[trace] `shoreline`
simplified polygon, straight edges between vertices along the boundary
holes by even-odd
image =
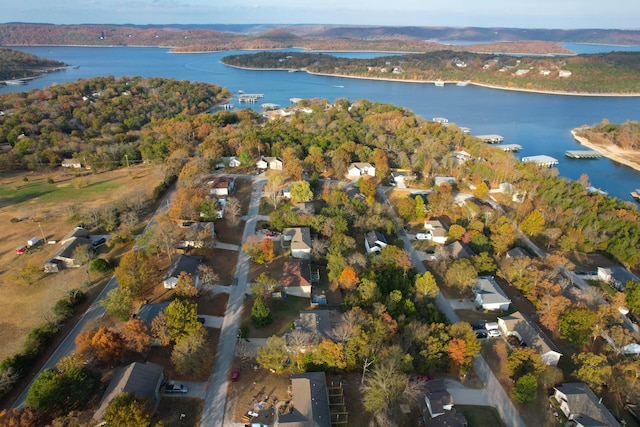
[[[587,138],[577,135],[577,131],[581,128],[571,129],[571,134],[578,143],[592,150],[596,151],[608,159],[629,167],[640,172],[640,152],[627,150],[623,150],[613,144],[606,146],[595,144],[589,141]],[[639,160],[636,160],[629,158],[630,155],[637,156]]]
[[[367,80],[406,83],[433,84],[437,81],[441,81],[445,84],[455,84],[459,82],[463,82],[470,85],[499,90],[551,95],[593,97],[640,97],[640,93],[580,93],[557,91],[551,91],[521,88],[506,87],[476,82],[464,80],[462,81],[434,80],[398,79],[382,77],[367,77],[316,72],[314,72],[305,69],[293,68],[264,68],[246,67],[228,64],[220,61],[224,65],[233,68],[255,71],[290,71],[305,72],[310,75]]]

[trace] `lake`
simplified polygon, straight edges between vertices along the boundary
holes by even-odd
[[[640,97],[591,97],[550,95],[498,90],[472,86],[460,87],[453,85],[442,87],[427,84],[375,81],[310,75],[302,72],[240,70],[224,66],[219,61],[223,56],[248,52],[223,52],[200,54],[170,54],[165,48],[101,47],[34,47],[18,49],[43,57],[59,60],[78,67],[44,75],[24,86],[8,86],[0,88],[0,93],[23,91],[100,75],[158,77],[213,83],[227,88],[232,92],[262,93],[266,96],[259,103],[274,103],[287,107],[290,98],[319,98],[331,101],[343,97],[352,100],[365,99],[404,106],[424,118],[445,117],[458,125],[470,128],[472,134],[499,134],[505,137],[505,143],[522,145],[523,149],[518,156],[546,154],[558,159],[560,175],[577,180],[583,173],[588,175],[592,185],[622,199],[631,200],[629,192],[640,186],[640,172],[603,158],[595,160],[568,160],[563,152],[582,148],[570,135],[570,129],[586,124],[594,124],[606,118],[613,122],[640,120]],[[373,57],[381,55],[374,53],[339,53],[340,56]],[[603,51],[616,49],[612,47],[591,45],[579,45]]]

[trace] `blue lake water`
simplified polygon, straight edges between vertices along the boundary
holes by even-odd
[[[0,88],[0,93],[28,90],[100,75],[158,77],[207,82],[227,87],[231,92],[260,93],[266,94],[260,103],[274,103],[284,106],[289,105],[289,98],[319,98],[331,101],[343,97],[350,100],[365,99],[404,106],[424,118],[445,117],[460,126],[469,127],[472,134],[496,133],[505,137],[505,143],[521,144],[524,148],[517,156],[547,154],[560,160],[558,168],[562,176],[575,179],[585,172],[590,178],[591,184],[625,200],[632,200],[628,192],[640,186],[640,172],[603,158],[596,160],[569,160],[564,155],[565,150],[582,149],[570,135],[570,129],[586,124],[594,124],[605,118],[614,123],[640,119],[640,97],[588,97],[549,95],[497,90],[472,86],[460,87],[449,85],[442,87],[427,84],[375,81],[310,75],[302,72],[240,70],[224,66],[218,61],[226,55],[248,52],[224,52],[204,54],[170,54],[167,49],[120,47],[106,48],[84,47],[35,47],[19,49],[40,56],[59,60],[79,68],[69,69],[46,75],[23,86],[8,86]],[[371,57],[379,54],[341,53],[341,56]]]

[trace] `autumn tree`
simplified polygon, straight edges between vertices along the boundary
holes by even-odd
[[[291,199],[292,203],[301,203],[308,202],[313,200],[313,193],[308,182],[306,181],[298,181],[292,183],[290,187]]]
[[[283,174],[272,171],[268,176],[267,184],[265,186],[264,191],[268,194],[268,198],[271,203],[276,210],[278,207],[278,203],[281,197],[281,190],[285,180],[285,178]]]
[[[388,359],[378,363],[367,378],[365,383],[361,388],[363,395],[363,403],[366,410],[375,413],[379,413],[387,411],[395,404],[405,391],[409,382],[409,376],[401,371],[398,360]]]
[[[105,327],[100,327],[91,338],[91,344],[95,351],[97,358],[103,362],[108,364],[119,361],[124,357],[125,349],[125,342],[121,334]]]
[[[106,298],[100,301],[100,305],[104,307],[107,313],[119,320],[126,321],[130,316],[134,301],[135,301],[134,295],[131,289],[118,287],[109,291]]]
[[[157,341],[160,345],[164,346],[168,346],[171,341],[171,337],[169,329],[167,324],[167,320],[164,312],[161,312],[152,320],[151,325],[151,335],[153,339]]]
[[[513,244],[516,238],[516,234],[515,231],[505,216],[501,216],[490,226],[491,232],[490,240],[495,254],[499,256],[505,253]]]
[[[576,364],[577,368],[574,374],[577,378],[586,383],[594,390],[599,390],[603,385],[607,383],[612,374],[612,368],[605,355],[586,352],[588,353],[577,353],[572,356],[572,360]]]
[[[205,328],[201,328],[199,331],[192,334],[174,345],[171,355],[171,360],[177,371],[182,375],[194,375],[198,376],[206,374],[213,363],[213,355],[208,344],[207,333]]]
[[[522,232],[530,236],[536,236],[543,232],[545,228],[545,222],[544,218],[539,210],[535,209],[521,222],[519,227]]]
[[[375,167],[375,174],[377,178],[382,179],[386,178],[389,174],[390,170],[389,163],[386,151],[379,149],[375,149],[372,155],[372,159]]]
[[[327,369],[346,369],[346,356],[344,350],[343,344],[339,343],[334,343],[332,340],[326,339],[319,343],[313,350],[311,358],[314,364],[317,366],[325,367]]]
[[[517,379],[527,374],[532,374],[536,376],[544,370],[545,366],[539,354],[535,349],[528,347],[520,347],[513,350],[509,356],[506,365],[508,373],[511,378]]]
[[[150,229],[150,239],[152,244],[157,248],[165,253],[170,263],[179,239],[179,235],[176,222],[171,219],[166,215],[162,216],[158,217],[156,222]]]
[[[460,240],[465,233],[466,232],[465,228],[460,225],[456,224],[452,224],[448,232],[448,238],[455,241],[456,240]]]
[[[256,361],[266,369],[272,369],[277,373],[281,374],[284,370],[287,357],[287,352],[285,346],[285,338],[274,335],[268,338],[265,345],[258,348]]]
[[[424,298],[435,298],[439,292],[439,288],[435,279],[432,273],[427,271],[423,274],[417,274],[415,278],[415,295],[417,300],[421,300]]]
[[[445,274],[445,280],[448,285],[460,290],[464,290],[469,288],[477,277],[477,273],[470,260],[462,258],[464,259],[457,260],[451,263]]]
[[[176,299],[167,306],[164,312],[166,320],[166,325],[172,340],[177,343],[196,333],[200,333],[203,327],[198,319],[197,306],[195,302],[188,300],[180,300]]]
[[[153,282],[156,271],[149,256],[143,251],[129,251],[121,258],[119,266],[115,270],[115,275],[118,281],[120,288],[129,290],[133,298],[140,298],[144,295],[148,288]]]
[[[571,301],[567,298],[561,295],[554,295],[546,294],[541,297],[536,305],[540,318],[540,323],[556,335],[559,330],[559,316],[571,305]]]
[[[349,290],[354,290],[359,281],[358,275],[356,271],[352,266],[348,265],[342,272],[338,281],[339,285],[342,289]]]
[[[268,238],[264,238],[261,243],[260,246],[262,257],[265,263],[269,264],[275,257],[275,251],[274,244],[272,240]]]
[[[476,198],[482,201],[487,201],[489,198],[489,189],[487,185],[484,181],[483,181],[478,184],[473,193]]]
[[[454,338],[449,341],[447,345],[447,350],[449,357],[449,371],[453,373],[460,374],[467,374],[463,371],[463,367],[465,364],[466,342],[462,339],[458,338]]]
[[[129,319],[124,325],[122,329],[122,336],[125,341],[127,349],[136,352],[143,353],[149,350],[150,346],[150,337],[151,339],[150,331],[145,322],[141,319]]]
[[[191,274],[183,271],[179,275],[175,287],[175,292],[178,296],[190,298],[195,297],[198,293],[198,289],[196,288],[194,279]]]
[[[23,265],[18,268],[18,272],[12,275],[12,279],[21,283],[29,287],[34,281],[41,271],[42,270],[30,261]]]
[[[151,423],[153,408],[151,401],[147,398],[142,398],[128,392],[124,392],[113,398],[109,403],[105,411],[103,419],[109,426],[118,427],[148,427]]]

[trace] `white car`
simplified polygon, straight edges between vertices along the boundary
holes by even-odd
[[[432,235],[431,233],[417,233],[414,237],[418,240],[431,240],[433,236]]]
[[[491,337],[499,337],[501,336],[501,332],[500,331],[496,329],[491,329],[493,330],[488,330],[488,336]]]

